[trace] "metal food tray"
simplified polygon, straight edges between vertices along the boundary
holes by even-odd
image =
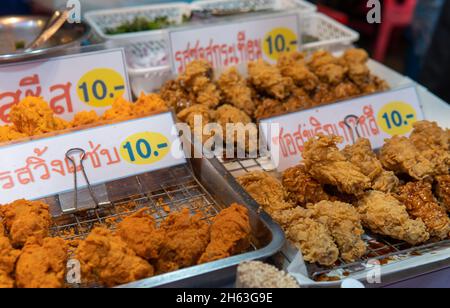
[[[334,267],[329,268],[305,262],[307,272],[300,274],[302,286],[314,286],[329,287],[338,286],[343,279],[352,278],[363,280],[371,268],[366,264],[370,260],[375,260],[380,263],[383,283],[390,283],[417,276],[447,267],[450,262],[450,240],[427,244],[414,247],[403,242],[366,232],[363,238],[368,248],[366,255],[356,262],[348,263],[340,259]],[[227,160],[219,159],[227,171],[234,177],[238,177],[254,171],[264,171],[278,178],[282,177],[276,170],[269,157],[261,157],[252,159],[235,159]],[[278,265],[286,269],[294,259],[299,257],[298,251],[291,243],[287,242],[277,260]]]
[[[234,203],[242,204],[249,209],[250,221],[252,228],[251,248],[248,252],[210,263],[194,266],[121,286],[129,288],[166,287],[220,287],[234,282],[237,264],[247,260],[263,260],[277,253],[284,244],[284,236],[282,230],[267,214],[258,212],[258,205],[246,196],[242,189],[234,181],[230,181],[231,177],[227,172],[221,171],[220,163],[216,160],[193,159],[187,164],[173,167],[95,186],[93,189],[100,203],[110,202],[110,206],[95,209],[91,208],[94,202],[90,196],[88,189],[80,190],[78,194],[78,208],[84,208],[85,211],[68,214],[64,214],[61,208],[62,204],[73,204],[73,192],[41,200],[50,205],[54,223],[51,229],[52,236],[58,236],[70,241],[85,238],[94,227],[101,225],[113,230],[116,224],[125,217],[143,208],[148,208],[159,224],[168,214],[163,207],[170,206],[170,212],[187,207],[194,213],[200,213],[207,222],[211,224],[211,220],[221,210]],[[101,285],[94,284],[84,287],[101,287]],[[134,203],[136,207],[130,208],[130,203]]]

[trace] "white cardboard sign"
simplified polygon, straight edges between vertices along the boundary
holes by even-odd
[[[267,119],[261,121],[260,127],[271,153],[272,160],[280,172],[297,165],[301,162],[305,141],[319,134],[343,136],[344,142],[341,147],[351,144],[360,137],[370,139],[373,148],[379,148],[384,144],[384,140],[395,135],[409,135],[413,128],[413,123],[424,119],[420,102],[415,86],[407,88],[385,92],[357,98],[346,101]]]
[[[113,50],[89,52],[22,63],[4,65],[0,66],[0,125],[10,124],[9,114],[11,107],[27,96],[42,96],[49,104],[57,116],[69,121],[73,119],[75,114],[84,110],[94,110],[101,115],[112,103],[117,97],[122,96],[126,99],[131,99],[130,90],[123,49],[113,49]]]
[[[33,200],[72,190],[74,189],[74,166],[66,156],[67,151],[76,148],[82,148],[86,154],[83,163],[88,177],[92,185],[153,171],[185,163],[186,161],[175,127],[175,123],[171,112],[157,115],[70,133],[24,143],[0,147],[0,204],[8,203],[18,199],[24,198]],[[73,157],[77,165],[77,172],[81,172],[80,163],[81,152],[76,152]],[[81,173],[78,177],[80,189],[87,185]]]
[[[173,73],[178,75],[184,71],[188,63],[198,59],[206,59],[211,63],[214,69],[219,70],[230,66],[234,66],[263,58],[270,62],[274,62],[279,54],[300,49],[300,28],[297,14],[283,14],[274,16],[267,16],[248,21],[239,20],[223,24],[176,30],[169,31],[170,53]]]

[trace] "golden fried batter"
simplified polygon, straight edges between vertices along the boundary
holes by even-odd
[[[121,97],[117,99],[116,99],[111,108],[106,111],[102,117],[103,120],[110,121],[124,121],[133,118],[133,104],[122,97]]]
[[[220,78],[218,82],[220,88],[225,98],[227,103],[231,104],[245,112],[248,116],[252,117],[255,111],[256,107],[252,97],[252,90],[248,87],[247,82],[239,73],[234,66],[223,73]]]
[[[438,204],[432,192],[432,184],[425,182],[411,182],[399,188],[397,193],[397,197],[406,207],[409,213],[412,217],[421,219],[425,223],[427,230],[433,238],[437,238],[443,240],[449,236],[450,232],[450,220],[445,209]]]
[[[27,97],[19,103],[13,106],[10,114],[11,120],[19,132],[28,136],[40,135],[58,130],[67,128],[69,125],[63,120],[55,118],[52,110],[42,97]]]
[[[318,138],[310,139],[305,145],[305,149],[303,154],[306,171],[315,179],[321,183],[336,186],[341,192],[349,194],[360,195],[367,189],[371,188],[371,182],[369,177],[365,176],[357,166],[348,161],[344,155],[338,150],[337,143],[343,142],[341,137],[319,135]]]
[[[314,72],[315,72],[322,67],[331,64],[336,64],[338,63],[338,59],[331,54],[330,52],[322,50],[318,50],[320,51],[315,52],[312,56],[307,63],[308,67]]]
[[[443,175],[445,176],[440,176],[436,177],[437,184],[436,187],[436,194],[440,201],[442,205],[446,208],[449,213],[450,211],[450,175]]]
[[[315,71],[316,75],[318,76],[320,80],[327,83],[332,85],[336,85],[344,81],[347,71],[348,70],[344,67],[336,64],[331,63],[318,67]]]
[[[214,108],[218,106],[221,100],[221,94],[215,83],[213,83],[212,78],[213,73],[211,65],[205,60],[198,60],[194,61],[187,65],[186,70],[183,74],[179,76],[178,80],[183,88],[194,93],[196,101],[196,103],[205,105],[209,108]]]
[[[136,102],[133,107],[133,113],[134,117],[142,117],[160,113],[168,111],[168,107],[163,99],[157,94],[150,94],[146,95],[142,93]]]
[[[402,240],[412,245],[416,245],[426,242],[430,237],[426,227],[421,219],[412,220],[409,216],[406,207],[395,198],[394,196],[377,191],[370,191],[363,196],[357,203],[359,212],[364,226],[370,229],[372,232],[390,237],[395,239]]]
[[[264,92],[273,97],[277,99],[283,99],[287,97],[291,92],[293,86],[293,82],[291,78],[287,77],[283,77],[277,67],[271,65],[267,63],[263,60],[258,60],[257,62],[253,62],[249,63],[248,67],[248,71],[250,80],[254,87],[260,91]]]
[[[178,80],[170,80],[164,84],[160,91],[161,98],[167,103],[167,105],[173,108],[177,112],[179,112],[186,108],[190,107],[196,103],[194,95],[190,95],[185,89],[183,89]],[[204,106],[207,108],[209,107]]]
[[[11,245],[8,238],[3,235],[4,233],[0,231],[0,289],[9,288],[14,288],[14,279],[11,277],[14,272],[16,262],[20,254],[20,250],[15,250]]]
[[[324,200],[329,200],[330,196],[325,192],[321,184],[312,178],[306,171],[304,165],[298,165],[298,166],[288,169],[283,173],[283,177],[282,182],[284,187],[288,193],[290,199],[292,199],[297,205],[305,207],[307,204],[312,203],[314,204]]]
[[[19,200],[4,206],[0,206],[0,216],[3,218],[5,227],[9,234],[12,243],[14,247],[22,247],[30,237],[34,237],[37,240],[41,240],[48,236],[48,230],[51,224],[51,217],[49,213],[49,206],[41,202],[33,201]]]
[[[361,223],[360,217],[356,209],[351,205],[346,203],[338,202],[322,201],[309,208],[313,211],[312,218],[327,226],[339,249],[342,259],[348,262],[355,262],[365,255],[367,248],[361,237],[364,233]]]
[[[26,134],[23,134],[18,131],[14,126],[0,126],[0,143],[18,140],[21,139],[28,137]]]
[[[439,127],[436,122],[422,121],[414,123],[414,129],[410,137],[411,141],[424,157],[430,161],[434,166],[434,170],[436,175],[448,174],[450,166],[450,143],[446,131]]]
[[[98,281],[108,287],[111,287],[143,279],[152,276],[154,273],[153,267],[143,259],[137,256],[135,252],[118,236],[112,234],[109,230],[102,228],[95,228],[84,241],[81,242],[76,252],[76,257],[81,265],[82,277],[85,282]]]
[[[37,242],[27,243],[22,252],[17,262],[16,273],[16,283],[18,288],[60,288],[64,287],[64,281],[67,258],[68,248],[64,240],[57,238],[45,238],[44,240]]]
[[[391,139],[387,140],[382,148],[380,154],[380,159],[385,169],[402,174],[407,174],[413,178],[419,180],[423,179],[434,174],[434,166],[414,145],[408,138],[404,137],[395,136]]]
[[[132,215],[127,217],[117,225],[117,235],[121,237],[122,239],[138,256],[147,260],[155,260],[159,257],[159,253],[164,239],[164,234],[162,230],[158,230],[156,227],[154,218],[146,212],[146,208]]]
[[[198,262],[200,264],[210,262],[229,257],[236,254],[246,251],[250,246],[250,241],[251,229],[248,211],[243,205],[233,204],[228,208],[223,210],[213,219],[213,223],[211,227],[211,240],[205,251]]]
[[[284,54],[279,57],[277,65],[280,71],[283,76],[291,78],[295,84],[299,87],[303,88],[308,91],[314,90],[318,84],[319,80],[317,76],[308,69],[305,62],[305,54],[297,52],[292,53],[288,53]]]
[[[210,241],[210,226],[202,218],[199,214],[192,216],[188,209],[183,209],[181,212],[173,213],[164,221],[161,227],[165,231],[165,236],[159,259],[156,264],[157,274],[165,273],[191,266],[197,264],[200,258],[205,251]]]
[[[344,154],[348,161],[357,166],[363,174],[370,178],[372,182],[372,189],[387,192],[393,191],[399,185],[399,180],[393,172],[384,170],[382,165],[373,151],[369,139],[359,139],[354,145],[346,146],[342,152]]]
[[[284,114],[287,112],[284,104],[276,100],[272,99],[264,99],[261,104],[259,104],[255,112],[255,117],[258,121],[263,119],[280,115]]]
[[[339,251],[327,227],[324,225],[310,218],[302,218],[298,220],[287,229],[286,235],[288,239],[292,241],[295,246],[302,252],[304,260],[313,263],[318,263],[325,266],[331,266],[335,264],[339,256]]]
[[[340,100],[347,99],[360,95],[361,93],[360,89],[354,84],[350,82],[342,82],[340,83],[334,87],[333,92],[334,100]]]
[[[268,214],[272,215],[279,211],[293,208],[294,205],[285,201],[286,193],[282,185],[278,180],[264,172],[255,172],[249,173],[238,178],[240,184],[255,200]]]
[[[77,113],[71,123],[72,127],[78,127],[87,125],[91,125],[99,123],[100,119],[100,118],[95,111],[82,111],[78,113]]]

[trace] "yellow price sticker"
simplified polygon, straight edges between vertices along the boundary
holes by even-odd
[[[383,131],[392,136],[397,135],[405,135],[413,130],[413,125],[417,120],[417,113],[415,109],[409,104],[404,102],[399,101],[395,101],[387,104],[379,111],[377,118],[378,123]]]
[[[126,161],[132,164],[141,165],[149,165],[160,161],[170,153],[170,142],[165,136],[159,133],[143,132],[132,135],[122,142],[120,152],[121,157]]]
[[[125,84],[124,77],[114,70],[105,68],[101,68],[88,71],[79,81],[77,87],[77,93],[80,100],[94,107],[107,107],[112,105],[116,99],[124,94],[125,90]]]
[[[276,61],[282,53],[288,52],[299,51],[299,40],[297,36],[293,31],[288,28],[275,28],[267,34],[264,39],[263,46],[263,51],[266,56],[272,60]]]

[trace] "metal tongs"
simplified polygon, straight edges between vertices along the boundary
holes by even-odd
[[[25,48],[25,52],[31,52],[34,50],[38,49],[43,45],[62,27],[69,17],[71,8],[68,8],[61,11],[59,10],[55,11],[47,23],[40,35],[31,43]]]
[[[94,209],[98,209],[98,208],[110,206],[112,202],[100,202],[96,196],[94,190],[91,185],[90,181],[88,177],[83,163],[86,158],[86,151],[80,148],[73,148],[66,152],[66,158],[73,164],[74,172],[74,191],[73,200],[74,200],[72,212],[79,212],[78,203],[78,196],[79,192],[78,183],[78,175],[77,164],[73,156],[78,153],[81,153],[80,158],[80,162],[81,172],[86,182],[89,193],[95,205]]]

